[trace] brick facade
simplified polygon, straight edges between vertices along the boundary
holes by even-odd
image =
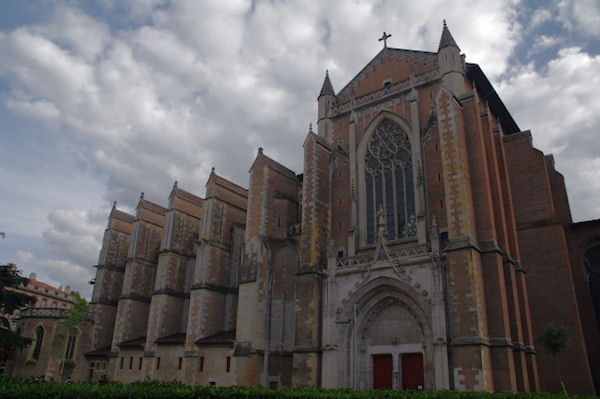
[[[391,373],[392,389],[406,388],[402,367],[410,359],[420,359],[424,369],[420,389],[482,391],[559,391],[550,357],[535,341],[547,323],[568,324],[572,346],[559,356],[569,393],[597,393],[600,341],[591,282],[596,272],[594,249],[600,245],[600,224],[596,221],[572,224],[563,178],[554,168],[553,159],[533,147],[530,132],[520,130],[478,65],[466,63],[445,24],[437,53],[384,48],[336,95],[327,73],[318,101],[317,132],[309,131],[304,142],[304,174],[298,175],[259,150],[250,171],[248,191],[211,172],[203,199],[174,186],[166,209],[141,198],[135,216],[112,209],[100,257],[93,300],[95,319],[88,363],[107,362],[107,378],[125,381],[148,378],[177,379],[194,384],[349,387],[372,390],[376,373]],[[374,358],[391,355],[391,368],[381,372]]]

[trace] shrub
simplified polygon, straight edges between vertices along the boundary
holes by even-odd
[[[115,382],[106,382],[102,384],[96,384],[85,382],[67,385],[55,382],[41,382],[34,379],[15,378],[0,376],[0,398],[7,399],[44,399],[48,398],[65,399],[135,399],[139,398],[150,399],[245,398],[249,399],[268,398],[283,398],[306,399],[311,398],[332,399],[456,399],[564,399],[570,396],[541,393],[494,393],[441,391],[437,392],[427,391],[401,391],[389,390],[367,391],[354,391],[350,389],[329,390],[320,388],[301,388],[285,389],[276,391],[261,387],[218,387],[195,385],[187,385],[177,382],[165,382],[150,380],[128,384],[123,384]],[[571,396],[569,398],[592,399],[592,397],[578,396]]]

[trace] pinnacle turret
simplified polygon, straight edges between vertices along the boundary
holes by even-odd
[[[335,95],[328,73],[327,69],[325,78],[320,92],[319,97],[326,95]]]
[[[439,45],[438,50],[438,52],[443,48],[450,46],[454,46],[460,50],[459,46],[456,43],[446,24],[446,20],[444,20],[443,23],[443,28]]]

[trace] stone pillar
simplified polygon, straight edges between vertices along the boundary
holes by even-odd
[[[113,207],[109,219],[108,226],[105,232],[98,263],[93,295],[90,304],[90,310],[94,316],[94,322],[92,326],[92,333],[90,350],[95,350],[107,347],[111,345],[117,311],[118,300],[121,295],[130,234],[135,217]]]
[[[296,278],[295,331],[295,347],[293,357],[293,386],[320,386],[321,344],[320,340],[321,328],[321,305],[322,273],[326,266],[328,237],[327,233],[329,205],[329,159],[331,151],[327,143],[310,131],[303,145],[305,150],[302,213],[302,227],[300,257],[300,269]]]
[[[445,193],[445,207],[447,216],[449,241],[447,250],[448,272],[448,299],[452,360],[452,376],[455,390],[468,391],[493,390],[489,349],[487,345],[487,328],[485,299],[480,255],[476,248],[476,236],[474,211],[464,128],[460,107],[450,92],[442,87],[436,97],[436,101]]]

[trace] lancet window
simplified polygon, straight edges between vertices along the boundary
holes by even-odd
[[[592,299],[593,306],[595,311],[598,330],[600,333],[600,244],[585,251],[584,256],[584,261],[587,273],[587,278]]]
[[[40,355],[41,348],[44,334],[44,330],[42,326],[38,326],[35,331],[36,336],[35,339],[35,344],[33,352],[32,357],[34,360],[38,360]]]
[[[366,223],[367,243],[374,243],[377,235],[377,211],[383,211],[386,223],[387,236],[388,240],[394,240],[416,236],[416,224],[412,159],[409,139],[405,131],[397,124],[389,119],[384,119],[378,125],[369,139],[365,156]]]

